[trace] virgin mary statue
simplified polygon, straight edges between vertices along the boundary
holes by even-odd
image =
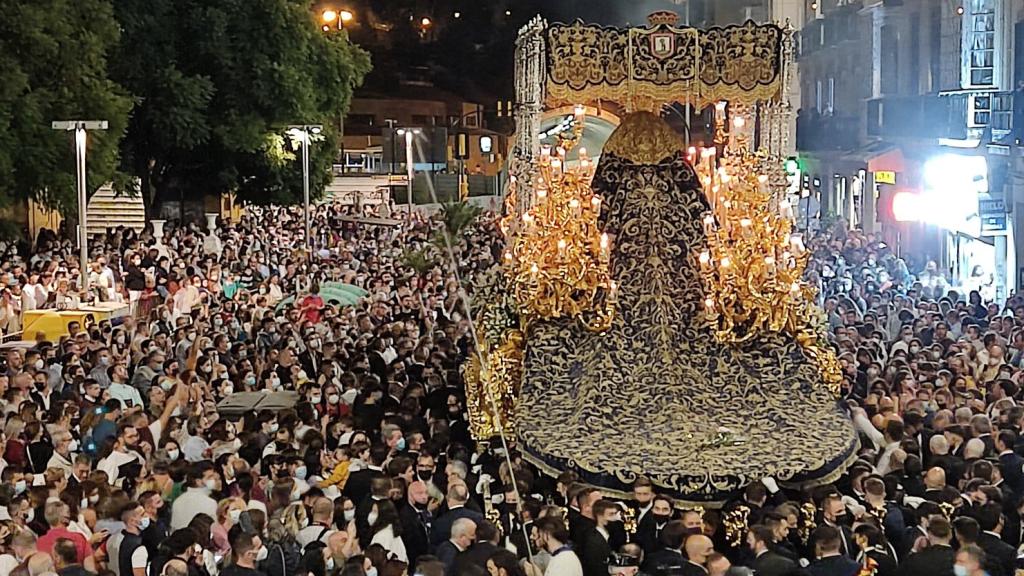
[[[720,345],[702,318],[704,295],[696,256],[707,244],[701,220],[709,207],[693,168],[685,159],[680,138],[658,115],[637,112],[627,117],[606,143],[593,183],[594,192],[603,197],[602,226],[614,239],[613,276],[620,286],[617,316],[610,330],[595,335],[573,321],[559,320],[533,323],[527,338],[525,374],[517,415],[520,442],[525,456],[550,474],[572,469],[584,480],[614,495],[626,493],[637,476],[647,476],[661,490],[689,503],[721,504],[751,483],[770,477],[783,484],[810,485],[832,481],[842,473],[858,444],[850,420],[821,381],[817,366],[806,357],[795,340],[780,334],[765,334],[741,346]]]

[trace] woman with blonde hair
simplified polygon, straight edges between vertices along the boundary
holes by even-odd
[[[267,576],[290,576],[297,573],[302,554],[302,548],[296,539],[299,531],[308,526],[309,522],[304,506],[300,503],[292,503],[278,511],[270,521],[268,528],[268,556],[262,570]]]
[[[7,422],[4,428],[4,436],[7,440],[5,447],[3,458],[5,462],[12,465],[16,465],[22,468],[26,468],[28,463],[27,458],[27,446],[23,438],[25,423],[20,417],[12,416]]]
[[[217,518],[211,529],[212,539],[216,552],[222,556],[226,557],[230,555],[231,549],[228,534],[231,528],[238,523],[242,512],[246,510],[246,504],[243,499],[236,497],[230,497],[221,500],[218,504],[217,509]]]

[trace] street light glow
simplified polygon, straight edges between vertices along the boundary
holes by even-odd
[[[424,28],[430,27],[432,23],[431,19],[428,17],[423,17],[421,20],[421,26]]]
[[[322,11],[322,20],[327,23],[332,23],[338,18],[338,14],[335,10],[329,9]]]
[[[454,14],[454,18],[457,19],[461,18],[461,12],[456,11]]]

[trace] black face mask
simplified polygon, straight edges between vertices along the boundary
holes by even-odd
[[[433,475],[433,471],[419,470],[417,472],[417,476],[420,481],[426,482],[430,482]]]
[[[671,519],[671,515],[661,514],[656,514],[652,512],[652,517],[657,524],[662,524],[667,523]]]
[[[849,515],[845,513],[842,513],[835,516],[834,523],[841,526],[848,526],[850,523],[850,519]]]

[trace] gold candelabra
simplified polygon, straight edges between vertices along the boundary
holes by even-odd
[[[577,105],[571,128],[559,135],[555,146],[542,146],[536,164],[532,207],[523,214],[519,223],[503,222],[503,230],[517,229],[504,256],[504,262],[521,315],[527,323],[532,320],[568,317],[579,319],[586,328],[595,331],[608,330],[614,318],[617,287],[610,275],[610,239],[597,228],[602,199],[590,189],[596,165],[582,146],[578,148],[585,121],[585,108]],[[578,159],[575,163],[567,161],[567,154],[576,148]]]
[[[697,255],[706,288],[705,317],[721,343],[742,344],[761,334],[782,332],[793,336],[811,359],[816,362],[829,389],[837,394],[842,379],[839,365],[833,352],[823,343],[821,310],[813,304],[815,290],[802,278],[809,256],[801,235],[792,232],[793,209],[784,198],[786,179],[781,158],[749,150],[744,116],[733,113],[727,137],[722,122],[715,134],[720,144],[728,138],[728,153],[720,156],[713,147],[699,153],[691,147],[688,153],[702,180],[711,209],[702,220],[709,246]],[[718,112],[725,111],[720,103]]]

